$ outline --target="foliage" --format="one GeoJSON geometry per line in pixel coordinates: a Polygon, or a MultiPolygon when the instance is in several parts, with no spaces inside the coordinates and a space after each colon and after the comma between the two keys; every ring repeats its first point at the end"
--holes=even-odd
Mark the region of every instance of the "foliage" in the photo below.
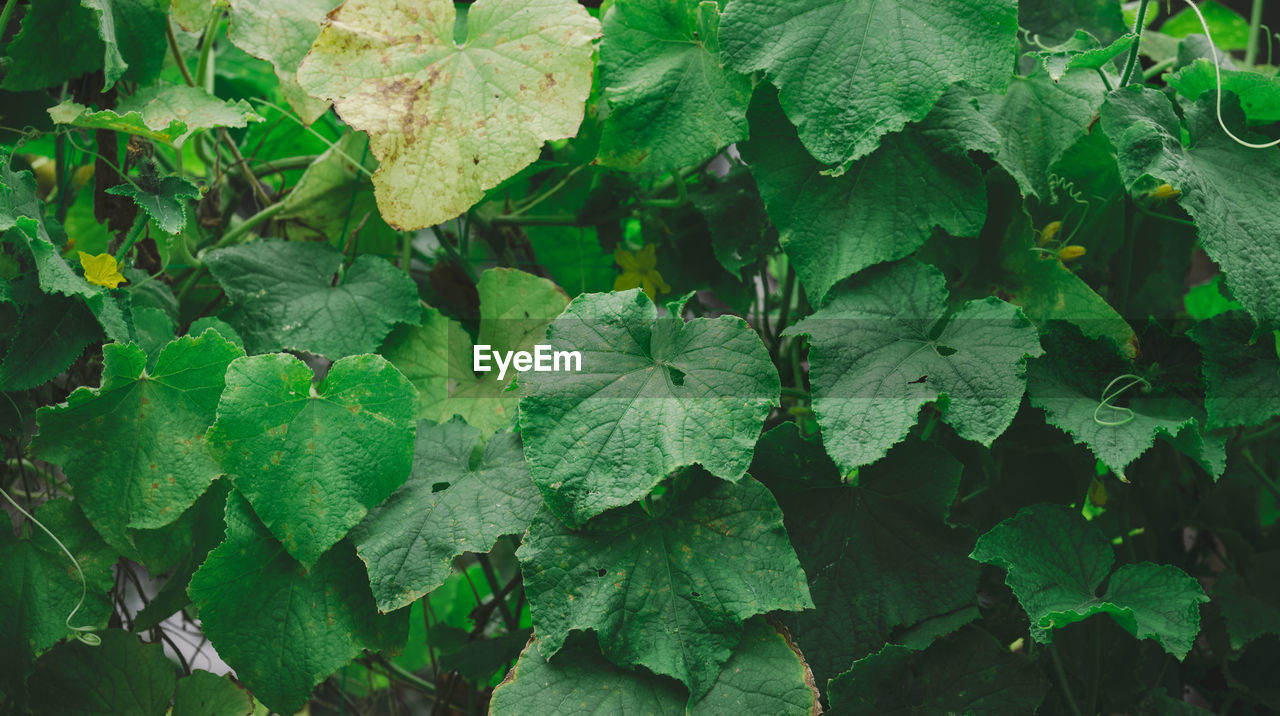
{"type": "Polygon", "coordinates": [[[931,714],[1261,713],[1280,710],[1274,678],[1280,634],[1280,80],[1261,20],[1216,2],[1182,4],[1079,0],[10,0],[0,3],[0,448],[0,712],[252,715],[256,713],[931,714]],[[550,349],[551,371],[519,357],[550,349]]]}

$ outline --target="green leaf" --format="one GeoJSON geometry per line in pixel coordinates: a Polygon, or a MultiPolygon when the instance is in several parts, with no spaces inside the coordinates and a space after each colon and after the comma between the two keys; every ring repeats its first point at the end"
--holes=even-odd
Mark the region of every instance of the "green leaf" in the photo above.
{"type": "Polygon", "coordinates": [[[327,14],[339,4],[339,0],[230,0],[231,17],[228,32],[229,39],[238,47],[253,56],[271,63],[280,82],[280,92],[305,125],[315,122],[329,107],[328,102],[311,97],[300,87],[297,76],[299,66],[319,35],[327,14]]]}
{"type": "Polygon", "coordinates": [[[1244,308],[1236,301],[1224,293],[1224,286],[1220,274],[1206,282],[1189,288],[1184,297],[1184,308],[1189,316],[1198,321],[1203,321],[1214,317],[1220,314],[1244,308]]]}
{"type": "Polygon", "coordinates": [[[182,85],[156,85],[141,90],[122,101],[113,109],[93,110],[69,99],[48,110],[55,123],[94,129],[104,129],[122,132],[179,145],[198,130],[225,127],[239,128],[264,120],[244,100],[224,101],[201,89],[182,85]]]}
{"type": "Polygon", "coordinates": [[[28,5],[17,33],[3,48],[3,77],[0,87],[14,91],[37,90],[56,85],[102,67],[103,53],[96,15],[77,0],[43,0],[28,5]]]}
{"type": "Polygon", "coordinates": [[[814,409],[824,433],[826,447],[843,473],[874,462],[905,437],[923,405],[938,400],[945,420],[962,437],[988,446],[1010,425],[1022,399],[1026,358],[1042,354],[1036,331],[1018,308],[994,298],[968,302],[946,321],[947,292],[942,272],[930,266],[912,261],[869,269],[842,285],[819,311],[785,330],[783,334],[809,336],[814,409]]]}
{"type": "Polygon", "coordinates": [[[1012,0],[883,0],[734,0],[725,11],[721,27],[722,48],[728,65],[741,72],[763,70],[779,91],[782,107],[799,130],[799,138],[818,161],[845,169],[850,162],[870,153],[885,135],[923,118],[952,83],[963,82],[976,91],[1002,92],[1010,80],[1016,57],[1017,6],[1012,0]]]}
{"type": "Polygon", "coordinates": [[[1280,361],[1272,335],[1266,334],[1254,340],[1255,329],[1251,319],[1239,312],[1228,312],[1199,323],[1189,333],[1200,347],[1204,357],[1203,369],[1206,386],[1205,406],[1208,416],[1208,427],[1214,429],[1239,426],[1248,427],[1260,425],[1280,413],[1280,361]]]}
{"type": "Polygon", "coordinates": [[[207,332],[198,338],[182,337],[162,349],[154,369],[146,371],[146,354],[135,345],[109,344],[103,348],[103,374],[99,388],[80,387],[61,405],[42,408],[37,413],[38,432],[31,445],[32,454],[62,467],[88,517],[110,545],[129,556],[135,552],[129,529],[162,527],[178,518],[222,472],[205,447],[204,434],[212,423],[228,365],[244,352],[217,334],[207,332]]]}
{"type": "Polygon", "coordinates": [[[773,714],[783,716],[820,713],[817,694],[802,656],[796,651],[782,631],[776,629],[759,616],[746,623],[742,640],[706,697],[686,705],[687,696],[676,682],[638,670],[624,670],[601,658],[598,650],[583,634],[573,638],[550,662],[544,659],[536,640],[530,642],[508,678],[494,693],[490,711],[494,716],[613,713],[619,716],[648,715],[773,714]]]}
{"type": "Polygon", "coordinates": [[[1274,550],[1248,556],[1247,569],[1238,572],[1233,570],[1224,572],[1216,577],[1212,589],[1213,602],[1221,609],[1231,643],[1231,649],[1239,650],[1254,640],[1269,634],[1280,635],[1280,576],[1280,550],[1274,550]]]}
{"type": "MultiPolygon", "coordinates": [[[[1199,3],[1200,10],[1209,26],[1215,44],[1226,51],[1242,50],[1247,47],[1249,35],[1249,21],[1234,10],[1212,0],[1199,3]]],[[[1159,29],[1162,34],[1177,38],[1183,38],[1193,34],[1203,34],[1204,29],[1195,13],[1189,8],[1185,8],[1164,22],[1159,29]]]]}
{"type": "Polygon", "coordinates": [[[922,443],[903,444],[872,466],[859,471],[856,485],[846,485],[818,441],[803,439],[793,423],[785,423],[763,436],[751,471],[777,495],[786,517],[786,527],[807,575],[816,610],[788,616],[786,620],[821,684],[842,671],[854,660],[875,652],[887,641],[901,642],[900,636],[918,632],[928,639],[951,629],[951,616],[961,623],[977,618],[978,569],[967,556],[974,534],[947,526],[946,514],[957,493],[962,466],[941,449],[922,443]]]}
{"type": "Polygon", "coordinates": [[[218,676],[207,671],[195,670],[188,676],[182,678],[177,681],[171,716],[250,716],[254,711],[254,700],[252,695],[241,686],[226,676],[218,676]]]}
{"type": "Polygon", "coordinates": [[[1027,386],[1031,404],[1044,410],[1047,421],[1068,433],[1077,444],[1084,444],[1108,467],[1123,478],[1126,467],[1153,446],[1157,434],[1175,438],[1187,430],[1186,440],[1199,433],[1204,421],[1203,413],[1184,398],[1174,393],[1146,390],[1138,377],[1142,371],[1120,356],[1115,345],[1106,340],[1085,339],[1078,332],[1058,326],[1042,337],[1047,353],[1029,363],[1027,386]],[[1114,392],[1126,384],[1128,388],[1103,406],[1104,391],[1114,392]]]}
{"type": "Polygon", "coordinates": [[[0,563],[5,567],[0,573],[0,632],[6,636],[0,643],[0,688],[11,697],[23,697],[26,691],[24,683],[34,659],[58,642],[72,635],[69,626],[105,627],[113,608],[108,594],[115,582],[111,569],[117,554],[104,543],[76,505],[69,500],[59,499],[43,503],[35,512],[35,517],[48,528],[76,558],[87,582],[84,604],[77,609],[83,591],[78,574],[66,554],[44,531],[28,523],[29,537],[21,540],[15,537],[7,512],[0,516],[0,563]]]}
{"type": "MultiPolygon", "coordinates": [[[[1280,235],[1280,205],[1272,199],[1280,193],[1280,152],[1241,147],[1224,134],[1217,123],[1213,97],[1206,96],[1182,109],[1190,144],[1185,147],[1182,140],[1183,127],[1168,98],[1154,90],[1134,86],[1111,94],[1102,110],[1102,125],[1118,152],[1121,174],[1129,191],[1138,196],[1166,182],[1179,192],[1178,201],[1197,224],[1200,241],[1207,254],[1221,266],[1233,294],[1257,321],[1280,322],[1280,246],[1258,241],[1257,237],[1280,235]]],[[[1246,141],[1260,141],[1257,137],[1240,129],[1242,115],[1236,102],[1224,100],[1222,110],[1227,126],[1246,141]]]]}
{"type": "Polygon", "coordinates": [[[387,612],[407,605],[443,584],[452,572],[453,559],[464,552],[487,553],[501,535],[523,534],[542,503],[530,478],[517,435],[502,431],[489,438],[481,453],[481,431],[456,419],[438,426],[421,426],[416,437],[414,462],[409,479],[384,503],[371,509],[367,517],[351,531],[351,539],[369,572],[372,589],[380,611],[387,612]]]}
{"type": "Polygon", "coordinates": [[[1031,75],[1014,77],[1005,93],[977,95],[964,104],[955,96],[947,107],[953,111],[950,121],[959,126],[938,133],[953,151],[976,150],[988,153],[1015,179],[1025,195],[1046,199],[1051,195],[1050,168],[1079,140],[1085,136],[1103,101],[1105,86],[1093,70],[1069,70],[1058,80],[1052,79],[1048,73],[1037,68],[1031,75]]]}
{"type": "Polygon", "coordinates": [[[743,633],[743,620],[773,610],[793,611],[812,607],[802,570],[787,539],[778,505],[765,487],[750,479],[735,485],[714,480],[702,473],[688,492],[668,495],[652,517],[636,504],[607,514],[573,532],[544,508],[534,520],[518,553],[542,655],[553,658],[573,630],[594,630],[604,655],[618,666],[643,666],[656,673],[672,676],[687,684],[695,698],[706,696],[743,633]]]}
{"type": "MultiPolygon", "coordinates": [[[[1255,72],[1239,71],[1223,68],[1221,72],[1222,90],[1236,94],[1245,117],[1250,123],[1263,124],[1280,121],[1280,78],[1255,72]]],[[[1177,90],[1178,94],[1193,101],[1198,100],[1203,94],[1218,90],[1218,78],[1213,62],[1207,59],[1197,59],[1189,65],[1166,77],[1167,84],[1177,90]]]]}
{"type": "Polygon", "coordinates": [[[642,0],[621,0],[613,4],[604,18],[600,60],[601,80],[611,113],[604,119],[600,159],[605,165],[627,170],[661,172],[692,165],[747,136],[746,107],[752,91],[751,78],[723,67],[719,44],[720,5],[713,0],[682,0],[658,5],[642,0]]]}
{"type": "Polygon", "coordinates": [[[219,654],[261,702],[279,713],[295,713],[306,703],[314,686],[366,649],[377,650],[405,643],[407,611],[385,616],[377,613],[363,567],[348,542],[324,554],[310,569],[304,569],[270,533],[239,494],[233,491],[226,506],[227,541],[212,551],[192,580],[188,591],[199,612],[203,630],[219,654]]]}
{"type": "MultiPolygon", "coordinates": [[[[474,347],[471,339],[459,323],[447,318],[435,308],[423,311],[421,325],[397,329],[386,341],[382,352],[418,389],[417,418],[443,423],[457,414],[487,435],[512,425],[519,397],[507,390],[517,377],[513,367],[499,380],[497,370],[478,373],[474,370],[474,347]]],[[[481,274],[477,287],[480,303],[480,326],[476,344],[490,346],[493,351],[531,351],[544,337],[547,325],[563,311],[568,302],[564,292],[545,279],[513,269],[495,268],[481,274]]]]}
{"type": "Polygon", "coordinates": [[[43,211],[36,194],[37,186],[34,176],[28,171],[13,172],[10,165],[10,152],[0,147],[0,240],[16,245],[29,255],[38,272],[40,287],[45,293],[84,297],[86,304],[98,319],[109,340],[128,340],[131,334],[123,311],[108,289],[88,283],[81,275],[75,272],[61,256],[61,246],[55,245],[43,220],[43,211]]]}
{"type": "Polygon", "coordinates": [[[756,182],[751,173],[742,167],[734,167],[726,177],[717,181],[709,174],[689,195],[691,203],[702,213],[711,234],[712,249],[719,263],[732,275],[740,276],[743,269],[772,254],[778,245],[778,231],[770,221],[756,182]]]}
{"type": "Polygon", "coordinates": [[[136,636],[125,631],[114,629],[100,633],[101,645],[90,646],[75,640],[69,641],[52,650],[38,661],[30,682],[32,700],[42,714],[126,714],[130,716],[165,716],[173,692],[178,666],[167,658],[160,643],[142,644],[136,636]]]}
{"type": "Polygon", "coordinates": [[[43,384],[68,368],[83,352],[89,344],[101,338],[101,330],[94,316],[81,300],[57,295],[47,296],[25,286],[23,292],[29,294],[29,300],[10,328],[12,341],[0,361],[0,390],[24,390],[43,384]]]}
{"type": "Polygon", "coordinates": [[[1007,571],[1006,581],[1030,618],[1033,638],[1041,642],[1051,642],[1053,629],[1076,623],[1096,614],[1108,614],[1122,627],[1139,639],[1151,638],[1181,661],[1190,649],[1199,629],[1199,603],[1210,601],[1196,580],[1175,566],[1145,563],[1124,565],[1112,572],[1114,557],[1110,543],[1101,531],[1078,513],[1062,506],[1043,504],[1025,508],[979,538],[971,556],[977,561],[992,564],[1007,571]],[[1098,589],[1105,579],[1108,583],[1106,592],[1098,597],[1098,589]]]}
{"type": "Polygon", "coordinates": [[[1031,660],[1003,649],[990,635],[971,629],[939,641],[923,651],[915,652],[903,646],[887,645],[877,653],[855,662],[850,669],[830,682],[831,713],[852,716],[873,716],[907,714],[983,714],[993,716],[1015,716],[1036,712],[1050,685],[1031,660]]]}
{"type": "Polygon", "coordinates": [[[582,372],[531,372],[521,377],[520,426],[532,475],[552,513],[573,527],[608,509],[632,503],[646,495],[673,470],[698,463],[723,480],[737,481],[746,471],[762,425],[781,388],[778,375],[759,336],[740,318],[727,316],[685,322],[672,318],[658,319],[655,306],[641,290],[578,296],[548,328],[546,342],[555,350],[580,351],[582,372]]]}
{"type": "Polygon", "coordinates": [[[227,386],[218,405],[218,418],[205,437],[212,453],[267,527],[304,566],[310,567],[374,507],[392,494],[407,478],[412,464],[415,427],[413,419],[414,394],[410,383],[391,365],[377,355],[352,356],[335,362],[319,385],[313,385],[313,372],[300,360],[284,353],[239,358],[226,369],[227,386]]]}
{"type": "Polygon", "coordinates": [[[98,33],[103,50],[104,90],[111,89],[117,81],[122,79],[145,85],[151,82],[162,70],[167,49],[165,37],[168,5],[164,0],[81,0],[81,4],[98,16],[98,33]]]}
{"type": "Polygon", "coordinates": [[[470,6],[465,23],[465,41],[455,42],[455,9],[448,0],[366,0],[345,4],[334,13],[298,70],[298,80],[308,93],[331,101],[348,125],[370,132],[371,147],[381,164],[373,179],[384,218],[398,229],[418,229],[453,218],[484,198],[484,193],[535,160],[544,141],[574,136],[581,122],[592,75],[591,41],[599,32],[599,23],[572,0],[482,0],[470,6]]]}
{"type": "Polygon", "coordinates": [[[1070,69],[1100,70],[1108,66],[1114,58],[1127,52],[1138,39],[1134,34],[1125,34],[1105,47],[1096,37],[1083,30],[1076,30],[1072,37],[1061,44],[1033,53],[1041,59],[1042,65],[1050,78],[1057,83],[1070,69]]]}
{"type": "Polygon", "coordinates": [[[290,350],[308,351],[334,359],[375,351],[396,323],[416,323],[419,316],[417,288],[411,279],[384,259],[361,254],[350,267],[343,270],[343,253],[331,246],[306,242],[287,242],[274,239],[260,239],[249,243],[212,252],[203,261],[233,304],[223,317],[241,334],[250,353],[290,350]]]}
{"type": "Polygon", "coordinates": [[[200,191],[198,187],[185,178],[176,175],[162,178],[154,188],[127,184],[118,185],[107,190],[108,194],[129,197],[153,219],[161,230],[167,233],[175,234],[181,231],[186,222],[185,200],[200,198],[200,191]]]}
{"type": "Polygon", "coordinates": [[[956,236],[974,236],[981,230],[986,212],[986,196],[982,172],[966,155],[946,152],[917,125],[883,138],[880,146],[839,177],[826,176],[826,168],[807,153],[771,91],[762,88],[753,100],[750,114],[752,138],[740,148],[750,166],[773,224],[777,226],[781,244],[792,261],[810,300],[820,301],[837,281],[875,264],[904,258],[923,245],[937,226],[956,236]]]}

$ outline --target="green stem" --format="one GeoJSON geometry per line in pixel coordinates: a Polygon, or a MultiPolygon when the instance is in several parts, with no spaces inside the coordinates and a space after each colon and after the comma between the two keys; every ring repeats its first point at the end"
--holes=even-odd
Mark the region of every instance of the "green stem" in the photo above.
{"type": "Polygon", "coordinates": [[[1248,40],[1245,53],[1244,62],[1246,69],[1252,69],[1255,65],[1259,44],[1258,40],[1260,31],[1263,11],[1263,0],[1253,0],[1251,14],[1248,40]]]}
{"type": "Polygon", "coordinates": [[[1067,678],[1055,643],[1051,641],[1049,646],[1057,680],[1073,716],[1083,716],[1083,714],[1078,706],[1067,682],[1067,678]]]}
{"type": "Polygon", "coordinates": [[[201,52],[196,71],[195,80],[198,85],[211,91],[213,58],[212,49],[217,29],[221,21],[221,13],[219,12],[211,19],[204,32],[201,47],[201,52]]]}
{"type": "Polygon", "coordinates": [[[1157,76],[1173,66],[1176,62],[1177,57],[1166,59],[1156,63],[1143,72],[1144,81],[1149,80],[1157,76]]]}
{"type": "Polygon", "coordinates": [[[124,241],[116,252],[114,257],[118,263],[123,261],[130,250],[145,230],[148,222],[148,215],[145,210],[139,208],[133,225],[126,236],[124,241]]]}
{"type": "Polygon", "coordinates": [[[580,226],[584,225],[576,215],[563,214],[559,215],[502,215],[494,217],[490,220],[490,224],[497,225],[557,226],[580,226]]]}
{"type": "Polygon", "coordinates": [[[476,555],[486,580],[490,586],[492,597],[497,603],[498,610],[508,631],[516,631],[518,627],[517,621],[513,615],[506,601],[506,595],[502,585],[499,581],[497,575],[487,554],[480,553],[476,555]]]}
{"type": "Polygon", "coordinates": [[[1107,77],[1106,72],[1100,68],[1097,69],[1097,73],[1101,79],[1107,92],[1111,92],[1114,88],[1109,78],[1107,77]]]}
{"type": "Polygon", "coordinates": [[[672,180],[677,190],[677,197],[669,199],[643,199],[639,202],[641,206],[652,208],[679,208],[688,202],[687,189],[684,176],[677,170],[672,173],[672,180]]]}
{"type": "MultiPolygon", "coordinates": [[[[215,249],[239,243],[246,239],[256,227],[283,211],[285,207],[285,203],[277,203],[258,212],[224,234],[222,238],[211,248],[215,249]]],[[[206,249],[202,254],[211,249],[206,249]]]]}
{"type": "Polygon", "coordinates": [[[1134,33],[1136,37],[1129,54],[1119,85],[1123,87],[1127,85],[1132,77],[1137,66],[1142,33],[1145,25],[1144,21],[1150,0],[1141,0],[1135,24],[1134,33]]]}
{"type": "Polygon", "coordinates": [[[428,693],[434,694],[436,690],[435,684],[427,681],[409,671],[391,660],[378,656],[377,659],[379,664],[386,670],[389,677],[399,680],[428,693]]]}
{"type": "Polygon", "coordinates": [[[296,170],[309,168],[319,157],[319,155],[311,155],[307,156],[299,156],[263,161],[253,169],[253,174],[259,177],[296,170]]]}
{"type": "Polygon", "coordinates": [[[1257,431],[1247,435],[1242,435],[1236,444],[1241,447],[1248,445],[1262,439],[1269,438],[1280,430],[1280,421],[1259,429],[1257,431]]]}
{"type": "Polygon", "coordinates": [[[0,45],[3,45],[3,38],[13,14],[20,0],[9,0],[5,4],[3,11],[0,11],[0,45]]]}
{"type": "Polygon", "coordinates": [[[170,50],[182,75],[185,82],[190,86],[196,86],[196,80],[191,74],[181,53],[173,27],[172,20],[170,17],[166,22],[166,36],[170,50]]]}
{"type": "Polygon", "coordinates": [[[473,283],[478,283],[478,277],[470,263],[463,258],[456,247],[451,243],[447,236],[442,236],[440,242],[449,258],[463,270],[473,283]]]}
{"type": "Polygon", "coordinates": [[[1253,457],[1248,449],[1240,451],[1251,469],[1251,473],[1267,491],[1271,494],[1278,504],[1280,504],[1280,491],[1271,481],[1262,468],[1253,457]]]}
{"type": "Polygon", "coordinates": [[[405,232],[402,236],[402,242],[400,261],[402,271],[407,275],[410,274],[412,239],[412,233],[405,232]]]}
{"type": "Polygon", "coordinates": [[[811,400],[811,396],[809,392],[802,389],[793,388],[785,386],[781,388],[781,395],[808,402],[811,400]]]}

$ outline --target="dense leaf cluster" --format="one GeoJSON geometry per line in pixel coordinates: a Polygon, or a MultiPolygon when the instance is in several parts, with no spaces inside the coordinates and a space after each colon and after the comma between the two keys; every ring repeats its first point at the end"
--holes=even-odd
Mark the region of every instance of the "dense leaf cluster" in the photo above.
{"type": "Polygon", "coordinates": [[[17,713],[233,714],[315,712],[781,714],[1259,713],[1279,709],[1280,581],[1280,86],[1257,1],[1249,19],[1214,1],[1195,9],[1109,0],[399,0],[8,0],[0,10],[0,481],[0,709],[17,713]],[[528,351],[539,345],[580,354],[581,370],[477,372],[474,351],[528,351]]]}

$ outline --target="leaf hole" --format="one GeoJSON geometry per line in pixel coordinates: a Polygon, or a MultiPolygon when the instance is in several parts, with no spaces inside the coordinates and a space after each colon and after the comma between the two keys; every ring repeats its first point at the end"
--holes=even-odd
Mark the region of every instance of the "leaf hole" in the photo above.
{"type": "Polygon", "coordinates": [[[917,384],[921,384],[925,383],[927,379],[927,374],[911,381],[908,381],[907,385],[917,384]]]}
{"type": "Polygon", "coordinates": [[[437,493],[445,490],[450,487],[450,482],[437,482],[432,485],[432,492],[437,493]]]}
{"type": "Polygon", "coordinates": [[[955,354],[957,350],[948,346],[937,344],[934,347],[938,354],[944,357],[949,356],[955,354]]]}
{"type": "Polygon", "coordinates": [[[596,571],[597,576],[602,578],[606,576],[607,570],[603,568],[597,568],[596,571]]]}
{"type": "Polygon", "coordinates": [[[671,381],[675,385],[680,386],[684,386],[685,373],[677,368],[668,365],[666,368],[669,374],[671,381]]]}

